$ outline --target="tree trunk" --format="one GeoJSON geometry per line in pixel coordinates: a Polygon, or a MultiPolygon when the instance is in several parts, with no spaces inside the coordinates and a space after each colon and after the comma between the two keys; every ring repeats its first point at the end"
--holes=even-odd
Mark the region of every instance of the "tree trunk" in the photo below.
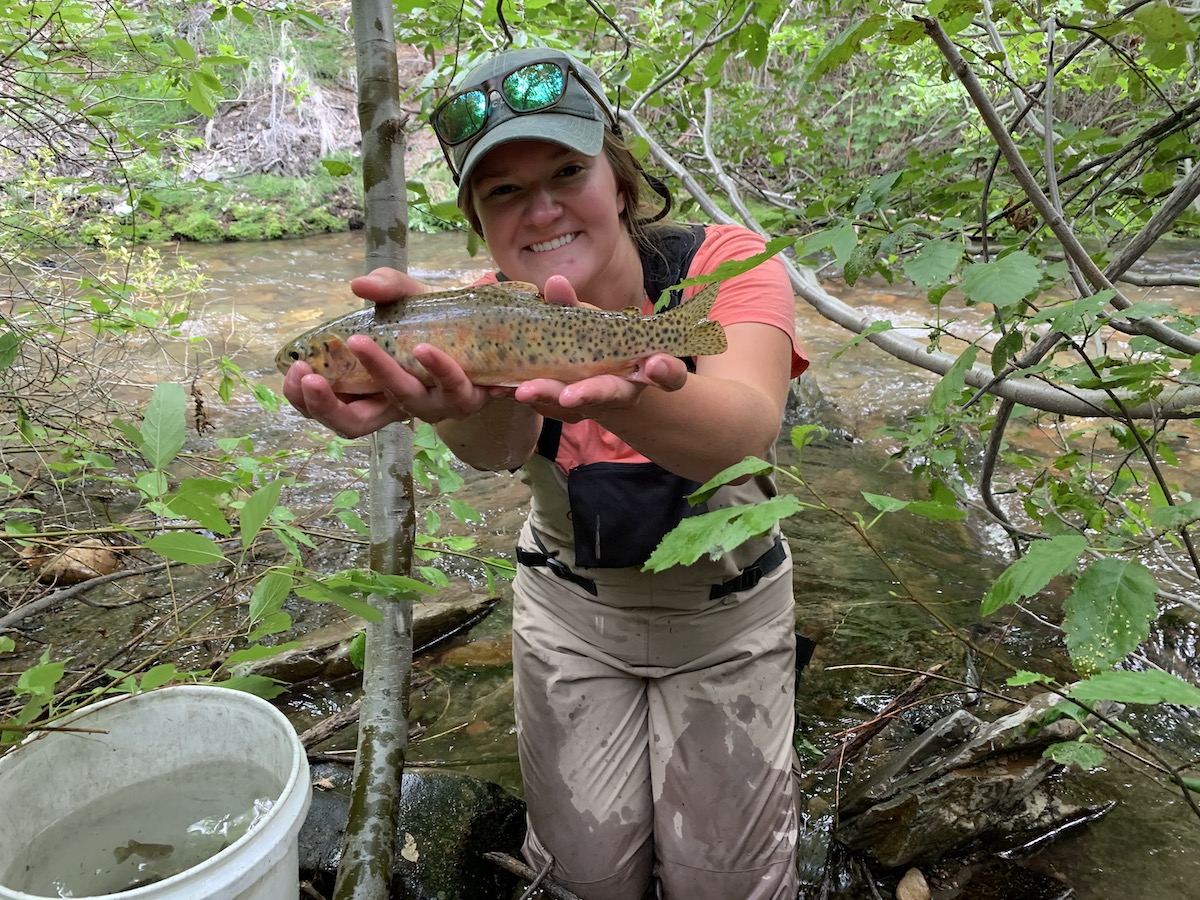
{"type": "MultiPolygon", "coordinates": [[[[397,849],[400,786],[407,746],[407,690],[413,653],[411,600],[372,596],[371,603],[382,614],[379,621],[368,624],[359,733],[351,806],[334,895],[336,900],[383,900],[389,896],[390,880],[397,849]]],[[[352,0],[358,79],[358,104],[362,144],[366,250],[365,272],[384,265],[403,270],[407,268],[407,216],[404,162],[404,115],[399,105],[399,88],[391,0],[352,0]]],[[[371,566],[377,572],[408,575],[411,569],[415,522],[412,470],[412,434],[408,424],[398,423],[381,430],[372,439],[370,490],[371,566]]]]}

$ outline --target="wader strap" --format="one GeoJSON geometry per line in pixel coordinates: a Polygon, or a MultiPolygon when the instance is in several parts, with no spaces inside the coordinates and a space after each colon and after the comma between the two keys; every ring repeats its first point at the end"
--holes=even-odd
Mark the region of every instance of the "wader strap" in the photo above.
{"type": "Polygon", "coordinates": [[[747,567],[736,577],[719,585],[713,586],[710,592],[710,600],[718,600],[732,593],[753,588],[765,577],[775,570],[787,557],[781,534],[777,536],[773,546],[747,567]]]}
{"type": "MultiPolygon", "coordinates": [[[[781,535],[776,535],[775,544],[734,578],[710,588],[710,600],[717,600],[736,592],[751,589],[786,560],[786,549],[781,535]]],[[[547,567],[555,576],[580,586],[594,597],[598,595],[597,585],[593,580],[577,574],[547,550],[536,530],[530,529],[539,552],[528,551],[518,547],[516,551],[517,563],[532,567],[547,567]]]]}
{"type": "Polygon", "coordinates": [[[546,549],[537,531],[531,528],[533,538],[540,552],[527,551],[519,547],[515,550],[518,564],[534,567],[546,567],[556,576],[579,586],[592,595],[597,597],[598,591],[594,581],[575,573],[546,549]]]}

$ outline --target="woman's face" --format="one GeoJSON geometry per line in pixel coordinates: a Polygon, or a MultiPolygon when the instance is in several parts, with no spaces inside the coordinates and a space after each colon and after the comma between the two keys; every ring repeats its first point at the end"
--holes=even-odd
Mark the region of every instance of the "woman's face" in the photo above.
{"type": "Polygon", "coordinates": [[[629,292],[642,284],[636,250],[619,217],[625,206],[624,194],[618,190],[611,165],[603,153],[594,158],[545,141],[519,141],[501,145],[487,154],[470,175],[476,209],[489,250],[500,269],[511,279],[532,282],[542,289],[551,274],[567,276],[581,300],[606,308],[621,308],[635,302],[629,292]]]}

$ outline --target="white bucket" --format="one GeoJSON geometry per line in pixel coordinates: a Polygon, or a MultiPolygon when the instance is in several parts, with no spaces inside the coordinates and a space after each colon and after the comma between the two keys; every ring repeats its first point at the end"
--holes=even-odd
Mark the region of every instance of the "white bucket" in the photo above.
{"type": "MultiPolygon", "coordinates": [[[[270,809],[229,845],[174,875],[144,886],[73,895],[98,900],[273,900],[298,896],[298,835],[312,796],[306,754],[287,718],[268,702],[252,695],[222,687],[186,685],[103,701],[84,708],[55,726],[95,731],[43,732],[0,760],[0,899],[30,900],[59,894],[31,894],[7,885],[20,883],[32,861],[31,844],[48,828],[68,817],[83,818],[81,834],[87,833],[90,815],[113,801],[126,806],[169,778],[170,795],[152,807],[183,810],[191,797],[209,801],[215,791],[228,787],[217,779],[251,770],[255,772],[254,797],[238,797],[235,803],[251,804],[256,797],[270,800],[270,809]]],[[[167,865],[176,845],[164,830],[156,833],[147,816],[133,815],[115,825],[105,818],[104,849],[95,851],[106,859],[131,859],[137,866],[167,865]]],[[[60,850],[55,846],[49,867],[56,875],[80,864],[81,847],[68,839],[60,850]]]]}

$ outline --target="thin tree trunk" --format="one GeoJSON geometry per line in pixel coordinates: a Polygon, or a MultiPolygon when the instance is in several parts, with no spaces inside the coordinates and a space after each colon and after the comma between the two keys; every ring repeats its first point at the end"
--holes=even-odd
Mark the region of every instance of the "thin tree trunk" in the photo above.
{"type": "MultiPolygon", "coordinates": [[[[359,731],[351,806],[334,894],[335,900],[387,900],[397,848],[400,788],[407,743],[407,690],[413,653],[411,600],[372,596],[371,601],[382,619],[368,624],[359,731]]],[[[399,88],[391,0],[352,0],[358,79],[358,105],[361,130],[366,236],[365,272],[385,265],[402,270],[407,269],[407,216],[404,162],[404,114],[399,105],[399,88]]],[[[381,430],[372,439],[370,490],[371,566],[375,571],[391,574],[410,574],[415,523],[412,471],[412,435],[408,424],[398,423],[381,430]]]]}

